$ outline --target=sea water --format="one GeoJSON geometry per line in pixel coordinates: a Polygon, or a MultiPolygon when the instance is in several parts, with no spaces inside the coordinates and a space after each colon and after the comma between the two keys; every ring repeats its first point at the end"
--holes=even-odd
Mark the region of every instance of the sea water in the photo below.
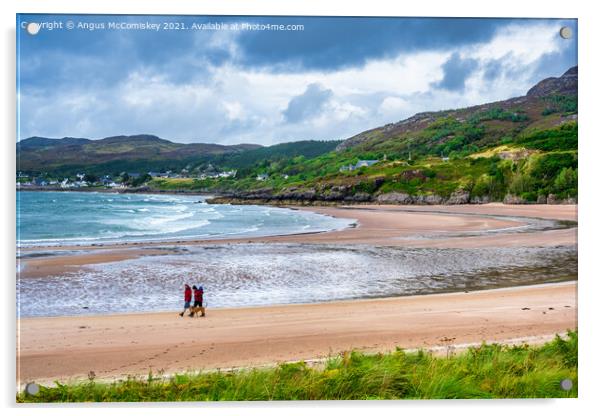
{"type": "Polygon", "coordinates": [[[204,196],[152,194],[127,194],[92,192],[42,192],[22,191],[17,193],[17,243],[20,247],[64,245],[82,245],[133,242],[231,238],[318,232],[333,230],[348,227],[353,221],[303,211],[265,206],[208,205],[204,196]]]}
{"type": "MultiPolygon", "coordinates": [[[[42,278],[17,278],[17,310],[19,316],[52,316],[181,310],[184,283],[202,285],[209,308],[235,307],[320,302],[338,300],[462,291],[571,280],[577,277],[577,246],[455,249],[391,247],[335,244],[246,243],[232,244],[218,240],[230,237],[273,235],[333,230],[350,226],[354,220],[338,219],[305,211],[261,206],[208,205],[201,196],[39,192],[18,192],[18,245],[31,247],[18,255],[22,258],[57,255],[51,245],[72,245],[71,254],[95,250],[77,246],[129,241],[162,241],[161,245],[148,248],[148,255],[121,261],[89,265],[42,278]],[[217,239],[216,243],[203,245],[186,244],[187,239],[217,239]]],[[[514,228],[494,231],[503,233],[539,231],[560,226],[552,221],[522,219],[528,226],[520,225],[514,228]]],[[[420,238],[442,238],[435,234],[420,238]]],[[[135,250],[147,250],[143,245],[135,250]]]]}
{"type": "Polygon", "coordinates": [[[234,307],[321,302],[339,300],[463,291],[572,280],[577,276],[577,254],[575,246],[511,248],[448,249],[362,246],[358,245],[259,243],[221,244],[201,246],[162,246],[164,254],[155,254],[129,260],[92,265],[56,276],[17,280],[18,312],[20,316],[51,316],[181,310],[183,302],[183,283],[202,285],[209,308],[234,307]],[[44,308],[37,307],[42,300],[44,308]]]}

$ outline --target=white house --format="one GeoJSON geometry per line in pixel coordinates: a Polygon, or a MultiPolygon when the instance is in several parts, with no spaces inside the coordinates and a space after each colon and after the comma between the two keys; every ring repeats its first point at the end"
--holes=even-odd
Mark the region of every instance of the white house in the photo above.
{"type": "Polygon", "coordinates": [[[363,167],[369,167],[379,162],[379,160],[360,160],[354,165],[351,164],[342,166],[339,170],[340,172],[349,171],[353,171],[357,169],[359,169],[363,167]]]}
{"type": "Polygon", "coordinates": [[[359,160],[355,166],[355,169],[358,169],[362,167],[369,167],[379,162],[379,160],[359,160]]]}
{"type": "Polygon", "coordinates": [[[219,173],[219,175],[218,176],[223,178],[234,177],[236,176],[237,170],[232,170],[230,171],[226,171],[219,173]]]}

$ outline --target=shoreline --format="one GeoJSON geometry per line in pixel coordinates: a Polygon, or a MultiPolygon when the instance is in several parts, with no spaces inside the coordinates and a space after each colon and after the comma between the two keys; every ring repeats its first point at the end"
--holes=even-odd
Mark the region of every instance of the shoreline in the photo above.
{"type": "Polygon", "coordinates": [[[528,226],[528,219],[536,219],[577,222],[577,206],[563,205],[517,206],[492,203],[486,205],[422,206],[375,205],[328,207],[287,207],[293,209],[310,211],[322,215],[353,220],[356,225],[337,230],[281,235],[211,239],[176,240],[78,245],[24,247],[17,248],[20,254],[48,251],[54,254],[47,256],[17,258],[18,264],[24,266],[19,273],[22,278],[41,278],[75,270],[88,264],[97,264],[131,259],[147,255],[158,255],[167,253],[166,248],[174,247],[239,244],[329,244],[387,246],[417,248],[470,248],[493,247],[519,247],[576,245],[578,226],[545,230],[533,230],[525,232],[515,232],[520,227],[528,226]]]}
{"type": "MultiPolygon", "coordinates": [[[[299,237],[303,240],[314,235],[353,232],[366,226],[367,221],[373,226],[376,214],[394,214],[418,219],[421,214],[441,217],[462,216],[480,218],[482,225],[468,219],[464,224],[456,225],[456,231],[495,231],[495,225],[502,225],[510,231],[525,224],[524,219],[549,220],[570,223],[569,226],[556,228],[548,231],[577,228],[577,205],[508,205],[500,203],[488,203],[490,204],[438,205],[421,206],[401,205],[378,205],[372,204],[328,206],[281,206],[277,208],[311,212],[329,217],[347,219],[353,222],[350,226],[338,229],[257,236],[249,236],[214,238],[178,238],[159,240],[152,239],[139,241],[86,243],[27,246],[17,247],[21,252],[34,252],[42,250],[69,251],[123,248],[126,247],[184,245],[223,243],[260,242],[295,240],[299,237]]],[[[406,229],[397,226],[395,230],[407,235],[409,231],[425,231],[447,233],[449,229],[440,230],[433,226],[421,229],[420,226],[406,229]]],[[[381,229],[391,226],[391,218],[377,218],[381,229]]],[[[334,243],[336,238],[327,238],[334,243]]],[[[365,239],[358,237],[354,241],[365,239]]]]}
{"type": "Polygon", "coordinates": [[[29,381],[46,382],[85,379],[90,370],[100,378],[117,378],[129,375],[145,375],[150,371],[178,372],[239,367],[253,367],[287,361],[313,360],[352,349],[367,352],[385,352],[397,348],[445,348],[456,345],[486,342],[504,342],[516,338],[539,339],[577,328],[577,281],[472,291],[328,302],[324,303],[209,309],[206,318],[181,318],[174,312],[31,318],[19,318],[17,381],[19,385],[29,381]]]}
{"type": "MultiPolygon", "coordinates": [[[[443,296],[453,294],[461,294],[491,292],[497,291],[499,292],[510,291],[521,288],[531,288],[535,289],[556,286],[569,286],[578,283],[578,279],[570,279],[562,281],[498,287],[482,289],[446,291],[422,294],[398,295],[374,297],[357,298],[312,302],[288,303],[281,303],[265,305],[252,305],[232,307],[211,307],[210,311],[249,310],[271,308],[279,308],[301,306],[305,306],[326,305],[351,302],[360,304],[366,302],[391,301],[401,299],[443,296]]],[[[173,314],[173,310],[158,310],[156,311],[132,312],[123,312],[99,314],[73,315],[47,316],[30,316],[18,318],[18,320],[40,320],[87,318],[95,318],[110,317],[117,318],[121,317],[142,316],[150,314],[173,314]]]]}

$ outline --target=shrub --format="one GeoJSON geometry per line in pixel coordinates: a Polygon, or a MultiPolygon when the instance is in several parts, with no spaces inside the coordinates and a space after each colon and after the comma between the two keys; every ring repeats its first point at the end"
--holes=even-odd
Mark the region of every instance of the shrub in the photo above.
{"type": "Polygon", "coordinates": [[[554,181],[553,188],[555,192],[561,195],[571,196],[576,196],[577,192],[578,180],[578,176],[577,169],[573,169],[569,167],[570,168],[563,168],[556,177],[554,181]]]}
{"type": "Polygon", "coordinates": [[[560,112],[569,114],[577,111],[577,95],[552,95],[544,98],[548,106],[544,110],[541,115],[548,115],[554,113],[560,112]]]}
{"type": "Polygon", "coordinates": [[[561,125],[561,126],[551,129],[542,130],[521,136],[516,139],[516,143],[532,149],[544,150],[545,151],[576,150],[578,146],[578,127],[576,122],[569,122],[561,125]]]}
{"type": "Polygon", "coordinates": [[[565,168],[577,168],[577,159],[574,153],[563,152],[565,153],[548,153],[534,159],[529,172],[533,177],[546,181],[550,181],[554,178],[565,168]]]}
{"type": "Polygon", "coordinates": [[[517,173],[512,179],[508,187],[509,192],[514,195],[521,195],[530,193],[535,190],[536,182],[532,177],[527,174],[517,173]]]}
{"type": "Polygon", "coordinates": [[[494,188],[494,182],[492,177],[486,174],[482,174],[484,175],[479,176],[476,181],[472,189],[472,195],[479,197],[485,196],[487,195],[491,195],[494,188]]]}

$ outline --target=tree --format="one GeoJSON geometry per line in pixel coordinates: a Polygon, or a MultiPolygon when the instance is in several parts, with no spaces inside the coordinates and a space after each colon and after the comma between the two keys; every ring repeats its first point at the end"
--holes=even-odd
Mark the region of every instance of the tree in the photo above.
{"type": "Polygon", "coordinates": [[[514,195],[521,195],[525,193],[532,192],[535,188],[535,180],[531,176],[522,173],[518,173],[513,177],[508,189],[509,192],[514,195]]]}
{"type": "Polygon", "coordinates": [[[85,174],[83,178],[84,181],[88,183],[94,183],[98,182],[99,178],[95,175],[91,174],[85,174]]]}
{"type": "Polygon", "coordinates": [[[486,174],[482,174],[484,175],[479,176],[476,181],[471,193],[475,196],[481,197],[484,196],[492,196],[494,189],[494,181],[491,176],[486,174]]]}
{"type": "Polygon", "coordinates": [[[131,185],[134,187],[138,187],[151,180],[153,178],[147,173],[144,174],[138,177],[131,181],[131,185]]]}
{"type": "Polygon", "coordinates": [[[560,194],[567,193],[573,196],[576,194],[578,183],[578,176],[577,169],[567,168],[563,168],[555,178],[553,187],[554,191],[560,194]]]}

